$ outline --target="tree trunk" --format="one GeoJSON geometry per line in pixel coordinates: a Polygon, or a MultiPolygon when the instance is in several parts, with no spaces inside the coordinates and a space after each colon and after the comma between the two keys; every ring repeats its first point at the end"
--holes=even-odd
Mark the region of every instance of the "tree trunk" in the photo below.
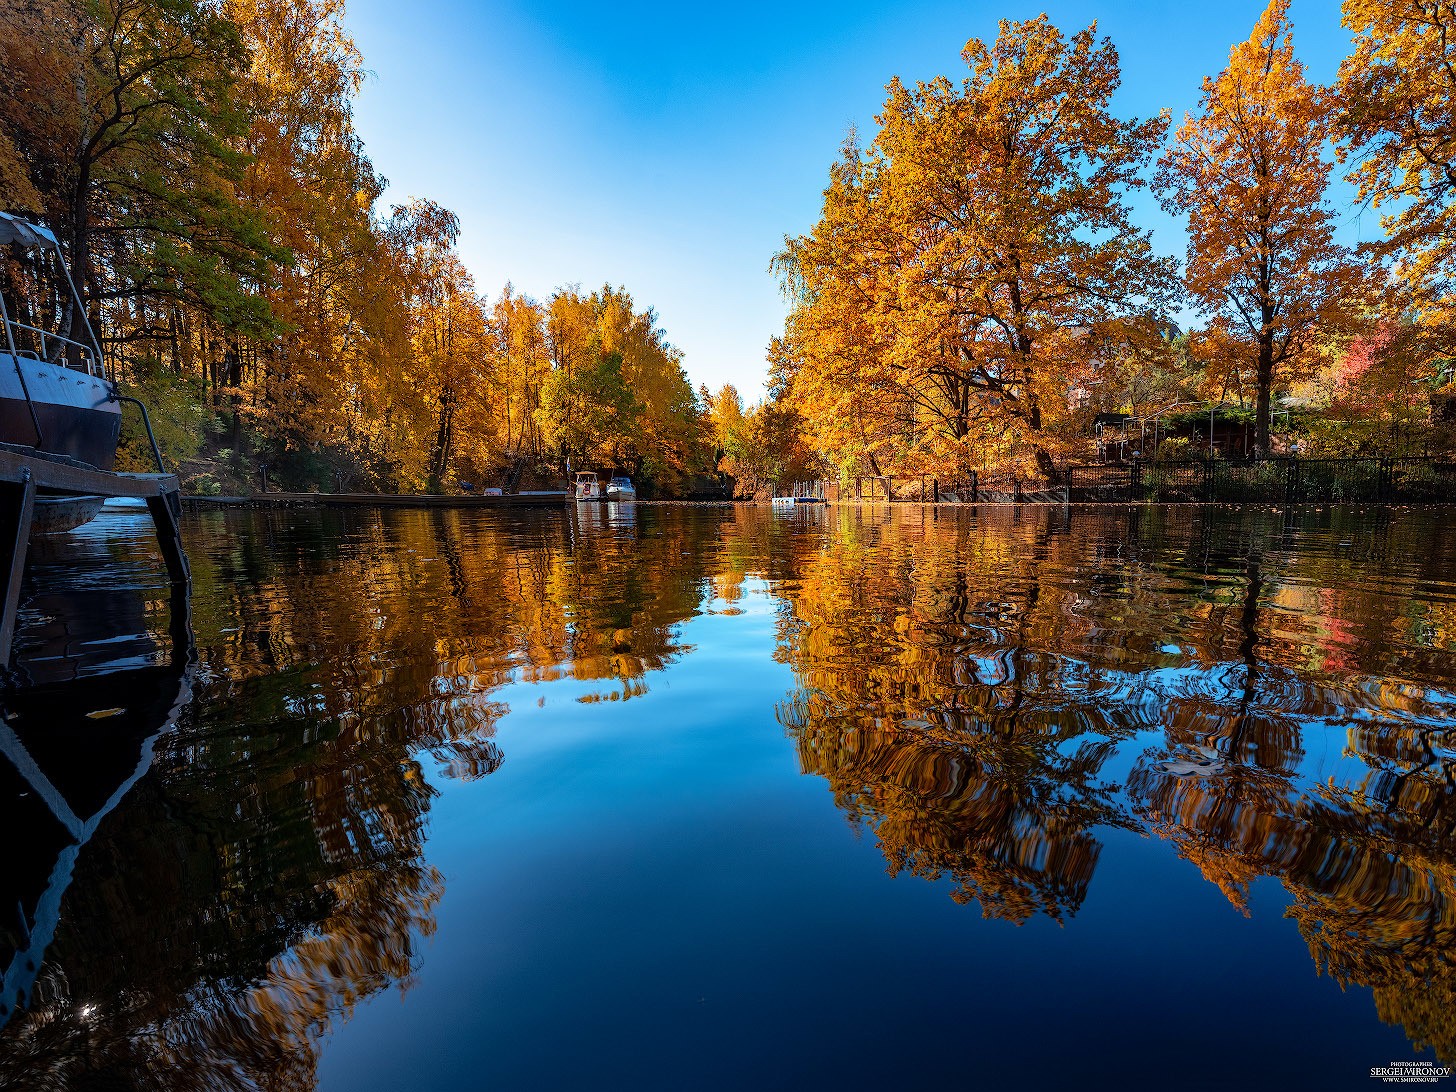
{"type": "MultiPolygon", "coordinates": [[[[72,280],[78,297],[68,314],[63,336],[85,344],[83,315],[87,313],[95,296],[90,241],[89,207],[90,163],[83,159],[78,165],[78,173],[72,193],[70,215],[71,251],[69,262],[73,272],[72,280]]],[[[95,318],[99,324],[99,313],[95,318]]]]}
{"type": "MultiPolygon", "coordinates": [[[[1257,392],[1254,448],[1257,455],[1266,455],[1270,452],[1271,395],[1273,368],[1273,348],[1272,335],[1262,331],[1258,340],[1258,352],[1256,374],[1257,392]]],[[[1269,323],[1265,322],[1265,331],[1268,331],[1269,323]]]]}
{"type": "Polygon", "coordinates": [[[452,435],[453,399],[447,394],[440,397],[440,414],[430,474],[432,484],[438,487],[443,480],[448,464],[452,435]]]}
{"type": "Polygon", "coordinates": [[[1060,476],[1051,454],[1044,448],[1038,445],[1035,450],[1035,458],[1037,467],[1048,485],[1056,485],[1060,476]]]}
{"type": "Polygon", "coordinates": [[[231,443],[235,452],[241,444],[242,367],[240,346],[235,340],[229,343],[224,354],[226,383],[230,389],[229,398],[231,413],[231,443]]]}

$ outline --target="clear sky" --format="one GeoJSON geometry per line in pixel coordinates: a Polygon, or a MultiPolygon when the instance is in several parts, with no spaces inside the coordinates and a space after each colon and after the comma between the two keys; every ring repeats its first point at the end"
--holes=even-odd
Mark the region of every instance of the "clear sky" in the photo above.
{"type": "MultiPolygon", "coordinates": [[[[733,382],[749,403],[761,397],[766,343],[782,329],[785,306],[767,266],[785,235],[812,227],[830,164],[851,124],[868,140],[889,78],[963,77],[960,49],[970,37],[995,38],[997,19],[1030,19],[1044,10],[1066,34],[1095,21],[1120,49],[1124,82],[1114,106],[1122,116],[1146,116],[1166,105],[1177,120],[1197,103],[1201,78],[1223,68],[1231,44],[1248,36],[1264,0],[1164,3],[1117,0],[1052,2],[741,2],[716,8],[630,0],[614,3],[439,0],[350,0],[347,19],[373,75],[360,100],[356,122],[368,152],[391,185],[384,202],[428,196],[460,214],[462,254],[481,291],[495,297],[506,282],[543,300],[556,286],[616,284],[656,311],[695,385],[733,382]]],[[[1294,0],[1295,46],[1314,80],[1330,80],[1348,46],[1336,0],[1294,0]]],[[[1158,250],[1182,256],[1182,228],[1146,196],[1137,199],[1138,219],[1154,230],[1158,250]]],[[[1347,238],[1378,233],[1373,215],[1348,219],[1347,238]]]]}

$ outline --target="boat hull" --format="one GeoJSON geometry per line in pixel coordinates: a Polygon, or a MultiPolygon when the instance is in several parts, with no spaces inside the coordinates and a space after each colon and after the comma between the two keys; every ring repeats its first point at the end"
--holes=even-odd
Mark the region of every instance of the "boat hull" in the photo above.
{"type": "Polygon", "coordinates": [[[38,535],[63,533],[77,528],[89,522],[100,513],[106,498],[96,495],[53,495],[35,497],[31,535],[38,535]]]}
{"type": "Polygon", "coordinates": [[[108,380],[79,371],[0,351],[0,442],[78,460],[103,471],[112,469],[121,425],[121,403],[115,400],[115,387],[108,380]],[[33,420],[26,396],[27,389],[36,413],[33,420]],[[42,434],[37,438],[36,421],[42,434]]]}

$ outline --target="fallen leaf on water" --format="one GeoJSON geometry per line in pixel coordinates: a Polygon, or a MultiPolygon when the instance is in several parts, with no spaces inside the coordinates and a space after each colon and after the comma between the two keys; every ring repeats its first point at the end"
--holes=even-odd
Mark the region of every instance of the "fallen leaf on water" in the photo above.
{"type": "Polygon", "coordinates": [[[1175,760],[1159,763],[1160,768],[1165,772],[1180,776],[1208,777],[1222,772],[1223,764],[1212,760],[1205,759],[1196,761],[1184,760],[1175,760]]]}
{"type": "Polygon", "coordinates": [[[88,719],[102,719],[120,714],[125,711],[122,706],[94,711],[86,714],[88,719]]]}

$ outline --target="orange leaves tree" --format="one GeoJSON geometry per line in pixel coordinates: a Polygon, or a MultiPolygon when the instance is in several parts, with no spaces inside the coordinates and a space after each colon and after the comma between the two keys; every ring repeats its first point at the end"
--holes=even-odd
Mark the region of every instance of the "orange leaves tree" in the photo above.
{"type": "MultiPolygon", "coordinates": [[[[362,58],[345,25],[345,0],[3,0],[0,4],[0,208],[25,209],[57,230],[116,375],[193,427],[159,429],[168,457],[185,462],[189,488],[222,474],[241,488],[256,487],[260,470],[284,488],[450,488],[459,478],[517,486],[550,458],[539,411],[550,372],[593,343],[613,357],[642,412],[613,434],[617,457],[669,488],[690,478],[703,464],[699,411],[678,350],[668,344],[654,314],[610,287],[589,300],[565,290],[546,309],[509,288],[493,306],[480,298],[456,248],[459,221],[434,202],[411,198],[385,212],[377,207],[386,187],[354,127],[354,102],[366,76],[362,58]]],[[[57,325],[79,324],[79,316],[59,314],[57,325]]]]}
{"type": "MultiPolygon", "coordinates": [[[[1345,0],[1342,17],[1354,36],[1354,49],[1341,66],[1338,88],[1343,107],[1337,120],[1345,143],[1340,150],[1352,164],[1349,176],[1360,198],[1380,210],[1387,238],[1378,249],[1397,259],[1396,282],[1407,289],[1395,359],[1423,375],[1437,427],[1437,443],[1448,443],[1456,394],[1453,364],[1456,352],[1456,172],[1456,6],[1446,0],[1345,0]]],[[[1419,430],[1428,422],[1413,421],[1419,430]]]]}
{"type": "Polygon", "coordinates": [[[282,446],[351,445],[362,452],[376,441],[363,421],[374,411],[370,401],[391,358],[401,358],[408,334],[402,292],[385,301],[376,286],[393,277],[387,230],[374,222],[373,205],[385,187],[352,129],[352,99],[363,79],[362,59],[342,25],[342,0],[228,0],[222,8],[247,47],[248,70],[234,92],[249,120],[239,145],[247,163],[239,190],[242,201],[266,222],[270,236],[287,254],[256,289],[286,333],[263,340],[233,339],[215,378],[235,408],[282,446]]]}
{"type": "Polygon", "coordinates": [[[787,328],[795,394],[818,441],[839,462],[865,457],[877,473],[886,460],[898,466],[967,471],[987,449],[1021,448],[1047,477],[1055,476],[1053,456],[1070,417],[1067,393],[1088,363],[1090,328],[1129,313],[1161,310],[1175,291],[1172,264],[1151,254],[1147,234],[1133,227],[1125,201],[1166,130],[1165,119],[1121,121],[1108,108],[1121,77],[1117,51],[1090,26],[1067,39],[1044,16],[1026,23],[1002,22],[994,44],[972,39],[962,53],[971,74],[958,86],[943,76],[910,88],[893,79],[873,144],[862,152],[851,139],[831,173],[820,221],[808,235],[788,240],[777,260],[795,307],[787,328]]]}
{"type": "Polygon", "coordinates": [[[670,491],[682,486],[692,474],[710,470],[698,400],[683,369],[681,352],[669,342],[652,308],[638,309],[630,294],[620,287],[606,285],[587,296],[574,287],[559,289],[548,302],[542,317],[552,367],[542,386],[535,421],[545,444],[556,452],[562,470],[568,462],[577,469],[611,466],[644,478],[653,487],[670,491]]]}
{"type": "MultiPolygon", "coordinates": [[[[13,0],[0,7],[0,126],[7,132],[0,160],[9,160],[8,175],[23,166],[22,204],[39,208],[67,248],[83,302],[95,324],[103,307],[120,298],[180,301],[215,315],[232,327],[257,331],[270,328],[268,312],[251,290],[279,256],[256,215],[236,194],[243,160],[235,146],[248,121],[233,92],[246,69],[246,48],[236,28],[214,3],[188,0],[13,0]]],[[[70,329],[80,330],[79,315],[70,315],[70,329]]]]}
{"type": "Polygon", "coordinates": [[[1240,342],[1252,370],[1256,396],[1256,448],[1268,452],[1272,390],[1277,380],[1296,371],[1318,347],[1315,341],[1351,326],[1365,295],[1367,268],[1353,252],[1334,241],[1333,213],[1324,198],[1332,166],[1324,151],[1331,114],[1330,95],[1306,80],[1303,66],[1294,58],[1287,0],[1274,0],[1259,19],[1249,40],[1232,48],[1228,67],[1215,78],[1205,78],[1199,112],[1187,117],[1160,163],[1158,180],[1167,210],[1189,216],[1186,284],[1193,302],[1212,317],[1215,328],[1240,342]]]}
{"type": "Polygon", "coordinates": [[[1453,261],[1456,257],[1456,6],[1446,0],[1344,0],[1343,21],[1354,36],[1354,49],[1341,66],[1338,88],[1343,107],[1338,120],[1354,159],[1351,175],[1361,199],[1388,210],[1381,220],[1389,235],[1387,246],[1404,257],[1400,278],[1415,287],[1418,302],[1450,311],[1453,261]]]}
{"type": "Polygon", "coordinates": [[[493,436],[496,462],[504,468],[504,485],[515,488],[528,467],[543,460],[546,450],[537,414],[540,407],[543,387],[550,374],[551,361],[542,308],[533,300],[520,294],[508,283],[491,309],[487,326],[488,352],[487,371],[491,380],[490,407],[495,426],[493,436]]]}

